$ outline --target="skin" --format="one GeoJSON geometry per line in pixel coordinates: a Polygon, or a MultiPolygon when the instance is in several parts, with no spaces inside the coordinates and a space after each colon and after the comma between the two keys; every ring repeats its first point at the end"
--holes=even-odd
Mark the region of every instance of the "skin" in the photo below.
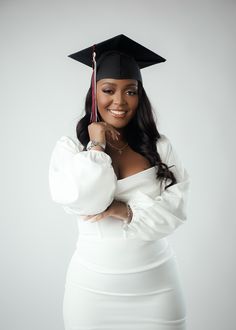
{"type": "MultiPolygon", "coordinates": [[[[138,104],[138,81],[131,79],[109,79],[105,78],[107,79],[102,79],[97,82],[97,104],[99,113],[103,121],[113,126],[116,130],[120,132],[119,141],[115,141],[115,145],[120,146],[124,145],[123,129],[135,115],[138,104]],[[114,118],[108,110],[108,109],[117,110],[123,110],[127,111],[125,118],[114,118]]],[[[114,143],[112,139],[113,145],[114,143]]]]}
{"type": "MultiPolygon", "coordinates": [[[[120,133],[119,137],[115,142],[112,136],[107,136],[107,140],[119,148],[123,146],[126,142],[123,134],[124,128],[134,116],[136,112],[138,104],[138,81],[131,79],[111,79],[106,78],[98,81],[97,84],[97,104],[99,113],[103,121],[111,125],[120,133]],[[123,110],[127,111],[125,118],[116,118],[112,116],[108,109],[117,110],[123,110]]],[[[91,222],[100,221],[106,217],[111,216],[117,218],[121,220],[125,220],[128,218],[127,209],[127,204],[121,201],[113,200],[109,207],[104,211],[98,214],[86,216],[82,218],[91,222]]]]}

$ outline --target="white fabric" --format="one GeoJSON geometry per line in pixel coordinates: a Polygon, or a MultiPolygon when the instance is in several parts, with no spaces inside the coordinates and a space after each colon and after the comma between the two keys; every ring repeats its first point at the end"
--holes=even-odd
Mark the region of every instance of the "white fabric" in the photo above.
{"type": "MultiPolygon", "coordinates": [[[[82,152],[82,146],[79,142],[75,143],[70,137],[62,136],[57,142],[52,154],[49,170],[49,183],[52,199],[63,206],[66,212],[70,214],[83,215],[91,215],[99,213],[105,210],[110,204],[114,198],[117,184],[125,180],[118,180],[113,169],[110,156],[104,152],[95,150],[85,151],[82,152]]],[[[161,134],[161,139],[158,139],[157,148],[163,162],[170,166],[174,165],[171,169],[177,179],[177,183],[163,191],[161,189],[155,181],[156,189],[155,193],[151,195],[146,193],[142,186],[137,186],[131,197],[127,200],[133,212],[133,217],[131,223],[122,228],[126,231],[126,237],[135,237],[147,240],[158,239],[166,236],[172,233],[175,229],[186,221],[186,209],[189,186],[190,181],[188,173],[182,164],[177,154],[169,140],[164,134],[161,134]]],[[[124,179],[136,179],[136,174],[124,179]]],[[[139,173],[144,175],[147,170],[139,173]]],[[[148,169],[155,171],[155,167],[148,169]]]]}
{"type": "Polygon", "coordinates": [[[165,190],[163,188],[161,192],[162,193],[151,196],[141,191],[141,189],[136,191],[132,197],[128,201],[128,202],[133,212],[132,222],[127,227],[127,235],[128,237],[132,236],[139,237],[146,240],[158,239],[166,236],[170,234],[178,227],[186,221],[187,217],[186,210],[190,181],[188,172],[183,166],[174,148],[166,136],[162,135],[162,139],[161,144],[157,143],[157,149],[161,156],[163,162],[170,166],[174,165],[171,169],[177,180],[177,184],[173,185],[165,190]]]}
{"type": "Polygon", "coordinates": [[[65,209],[68,213],[85,214],[89,215],[101,212],[109,206],[113,199],[116,187],[116,176],[113,170],[110,156],[103,152],[93,150],[81,152],[83,147],[80,143],[76,143],[70,138],[66,136],[62,136],[57,142],[52,153],[49,170],[49,183],[52,199],[56,202],[66,206],[65,209]],[[102,186],[106,189],[101,189],[102,186]]]}
{"type": "Polygon", "coordinates": [[[156,168],[152,167],[118,181],[113,169],[110,156],[103,152],[95,150],[85,151],[80,143],[73,141],[70,137],[62,136],[57,142],[52,153],[49,169],[49,185],[52,199],[63,207],[66,212],[77,216],[78,230],[78,238],[75,251],[72,257],[67,271],[63,309],[65,326],[66,330],[114,329],[139,330],[137,329],[153,330],[186,329],[186,316],[185,303],[177,264],[173,250],[166,238],[175,231],[177,227],[186,222],[186,206],[190,180],[187,171],[183,166],[168,138],[163,133],[157,143],[157,148],[163,162],[169,166],[176,165],[171,168],[178,182],[164,191],[160,186],[160,182],[156,178],[156,168]],[[133,212],[133,217],[130,224],[124,226],[123,221],[113,217],[109,217],[96,222],[91,222],[81,219],[82,215],[96,214],[102,212],[109,206],[113,199],[122,200],[129,203],[133,212]]]}

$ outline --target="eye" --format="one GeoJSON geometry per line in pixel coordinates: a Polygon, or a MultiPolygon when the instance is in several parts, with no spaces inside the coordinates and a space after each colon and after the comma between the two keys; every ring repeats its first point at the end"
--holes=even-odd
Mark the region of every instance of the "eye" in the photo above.
{"type": "Polygon", "coordinates": [[[113,90],[107,89],[103,90],[104,93],[106,93],[110,94],[112,91],[113,90]]]}
{"type": "Polygon", "coordinates": [[[133,96],[138,94],[137,93],[136,91],[129,91],[126,93],[131,93],[129,95],[133,96]]]}
{"type": "MultiPolygon", "coordinates": [[[[131,90],[126,92],[131,96],[137,95],[137,91],[133,91],[131,90]]],[[[113,93],[113,90],[109,89],[105,89],[101,91],[104,91],[102,92],[109,94],[113,93]]]]}

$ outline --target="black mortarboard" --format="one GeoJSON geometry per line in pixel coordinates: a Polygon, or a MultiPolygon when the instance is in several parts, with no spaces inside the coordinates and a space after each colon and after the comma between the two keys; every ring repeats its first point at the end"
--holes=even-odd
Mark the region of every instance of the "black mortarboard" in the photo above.
{"type": "Polygon", "coordinates": [[[72,54],[67,56],[93,68],[92,83],[92,104],[91,121],[97,121],[96,92],[96,82],[101,79],[105,78],[122,79],[134,79],[140,81],[142,84],[142,79],[140,69],[162,62],[167,60],[124,35],[121,34],[72,54]]]}

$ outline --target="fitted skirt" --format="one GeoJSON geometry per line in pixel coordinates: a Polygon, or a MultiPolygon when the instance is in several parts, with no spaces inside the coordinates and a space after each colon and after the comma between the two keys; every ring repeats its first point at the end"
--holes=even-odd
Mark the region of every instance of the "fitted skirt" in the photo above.
{"type": "Polygon", "coordinates": [[[65,330],[186,330],[186,304],[179,272],[179,267],[175,255],[166,248],[157,262],[148,267],[140,268],[127,267],[127,271],[111,271],[92,267],[92,263],[87,263],[85,259],[81,258],[80,249],[76,250],[70,261],[67,271],[63,303],[63,315],[65,330]]]}

